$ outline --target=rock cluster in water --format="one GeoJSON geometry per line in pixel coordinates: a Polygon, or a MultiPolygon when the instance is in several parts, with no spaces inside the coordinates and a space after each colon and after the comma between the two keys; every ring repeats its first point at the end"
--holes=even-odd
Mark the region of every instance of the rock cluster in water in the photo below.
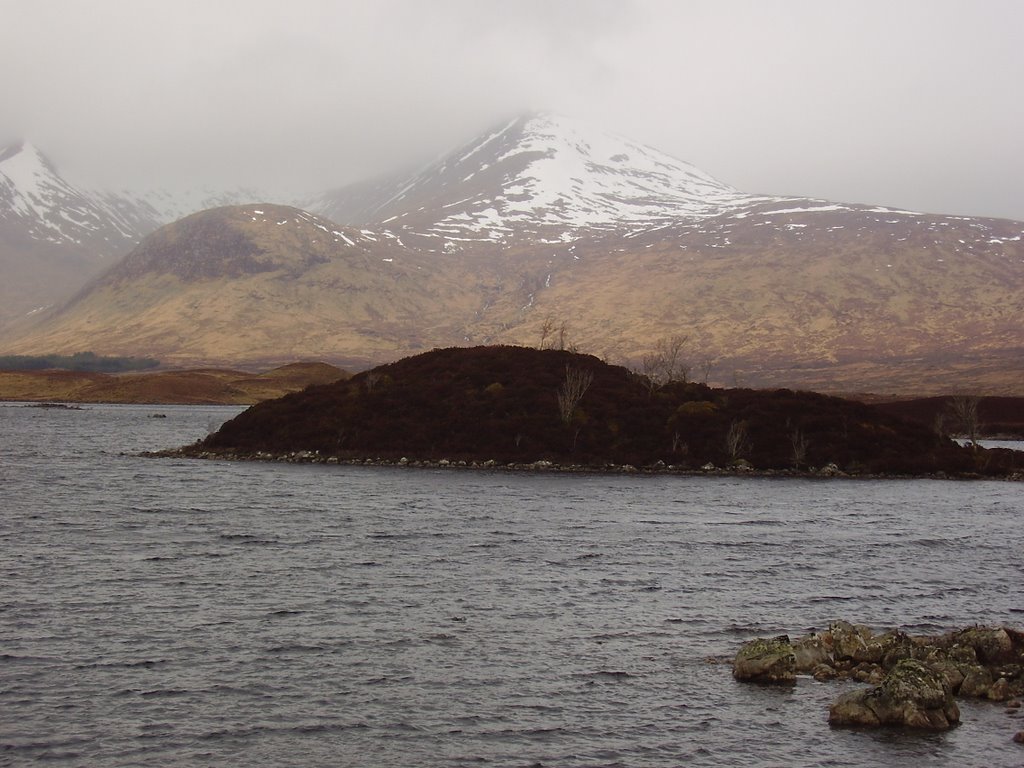
{"type": "Polygon", "coordinates": [[[829,722],[834,725],[884,726],[889,725],[941,730],[957,725],[960,714],[954,696],[979,698],[1007,703],[1014,711],[1020,707],[1018,699],[1024,695],[1024,632],[1006,627],[972,627],[938,635],[912,636],[898,630],[876,633],[867,627],[838,620],[824,633],[812,633],[793,641],[787,636],[751,640],[740,649],[733,662],[733,676],[738,680],[780,685],[794,685],[798,674],[809,674],[818,680],[855,679],[873,686],[844,694],[830,707],[829,722]]]}

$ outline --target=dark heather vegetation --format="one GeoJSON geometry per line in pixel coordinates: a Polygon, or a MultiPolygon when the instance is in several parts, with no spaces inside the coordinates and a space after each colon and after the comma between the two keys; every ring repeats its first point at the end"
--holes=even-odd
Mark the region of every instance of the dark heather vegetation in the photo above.
{"type": "Polygon", "coordinates": [[[655,387],[642,375],[589,356],[558,350],[497,346],[436,350],[376,368],[332,384],[317,386],[251,407],[204,440],[183,450],[187,453],[247,456],[263,453],[318,452],[321,457],[363,459],[527,463],[549,461],[563,465],[701,468],[709,463],[719,467],[751,467],[761,470],[804,470],[832,465],[851,474],[923,474],[934,473],[1004,475],[1021,470],[1024,455],[1011,451],[987,451],[959,445],[925,425],[892,415],[865,404],[808,392],[713,389],[697,383],[671,382],[655,387]]]}
{"type": "Polygon", "coordinates": [[[55,369],[88,372],[101,372],[110,373],[151,369],[159,365],[159,360],[148,358],[99,356],[92,352],[81,352],[70,355],[59,355],[55,354],[38,356],[10,355],[0,357],[0,370],[11,371],[25,371],[55,369]]]}
{"type": "Polygon", "coordinates": [[[964,437],[969,437],[973,427],[980,437],[991,438],[1024,439],[1024,398],[993,396],[972,397],[958,395],[893,401],[876,404],[879,409],[929,426],[938,432],[964,437]]]}

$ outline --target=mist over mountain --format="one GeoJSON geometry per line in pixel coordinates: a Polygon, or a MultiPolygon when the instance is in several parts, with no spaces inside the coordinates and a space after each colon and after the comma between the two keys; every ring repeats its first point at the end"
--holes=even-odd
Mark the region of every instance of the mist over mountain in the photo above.
{"type": "MultiPolygon", "coordinates": [[[[266,364],[313,357],[352,366],[383,362],[429,347],[502,342],[537,344],[555,326],[564,342],[619,362],[636,361],[666,337],[685,336],[690,364],[714,379],[829,389],[937,390],[974,386],[1004,392],[1024,365],[1024,339],[1017,319],[1024,310],[1024,224],[1008,220],[932,215],[868,205],[744,193],[658,150],[543,112],[506,121],[419,171],[381,178],[304,198],[303,210],[262,201],[204,210],[148,233],[174,212],[210,202],[90,193],[65,183],[38,151],[7,150],[0,157],[0,215],[5,259],[20,266],[9,274],[34,275],[41,260],[25,243],[50,243],[66,249],[65,272],[94,281],[66,305],[11,324],[0,342],[0,350],[12,353],[79,351],[126,355],[142,352],[176,364],[266,364]]],[[[237,191],[218,202],[239,202],[237,191]]]]}

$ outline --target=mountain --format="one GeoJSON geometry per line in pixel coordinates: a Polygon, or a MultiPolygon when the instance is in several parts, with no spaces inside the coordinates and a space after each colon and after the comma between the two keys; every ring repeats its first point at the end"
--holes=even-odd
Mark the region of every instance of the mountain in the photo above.
{"type": "Polygon", "coordinates": [[[142,235],[156,226],[153,211],[136,207],[116,198],[90,192],[67,182],[45,156],[31,144],[19,143],[0,150],[0,271],[4,278],[0,283],[0,323],[39,309],[70,293],[126,252],[142,235]]]}
{"type": "Polygon", "coordinates": [[[464,317],[476,308],[480,284],[466,281],[471,270],[457,275],[434,268],[429,259],[400,245],[393,237],[342,227],[298,209],[269,203],[206,210],[165,226],[143,240],[125,258],[86,287],[59,312],[44,319],[31,333],[3,346],[12,350],[46,348],[147,349],[147,355],[171,363],[203,363],[216,360],[257,365],[326,357],[350,365],[363,365],[379,356],[393,356],[409,348],[428,348],[438,338],[460,338],[464,317]]]}
{"type": "Polygon", "coordinates": [[[1024,390],[1024,332],[1018,320],[1024,310],[1024,223],[1004,220],[945,217],[874,208],[807,201],[800,206],[771,203],[693,223],[681,222],[616,240],[576,243],[569,257],[559,253],[533,281],[536,290],[526,297],[532,319],[498,339],[536,344],[542,317],[568,322],[572,342],[616,360],[639,358],[659,339],[683,335],[694,376],[704,367],[717,382],[841,391],[944,393],[972,390],[1008,394],[1024,390]]]}
{"type": "Polygon", "coordinates": [[[759,197],[741,193],[687,163],[648,147],[560,116],[542,113],[519,117],[492,130],[413,175],[372,181],[326,194],[309,202],[309,208],[337,221],[389,229],[406,243],[429,249],[479,248],[484,244],[510,245],[515,242],[565,243],[611,231],[620,234],[682,220],[697,221],[780,198],[759,197]]]}
{"type": "Polygon", "coordinates": [[[46,156],[32,144],[16,143],[0,151],[0,220],[8,227],[17,224],[33,237],[51,242],[79,245],[97,238],[117,245],[119,240],[133,240],[145,229],[153,229],[156,217],[155,211],[134,209],[115,197],[99,195],[76,187],[65,180],[46,156]]]}
{"type": "Polygon", "coordinates": [[[655,150],[556,117],[533,114],[498,127],[417,173],[381,179],[322,195],[308,204],[331,216],[265,203],[213,209],[173,222],[143,239],[135,250],[58,311],[37,314],[35,324],[0,336],[0,353],[37,354],[90,350],[100,354],[155,356],[178,365],[269,365],[300,358],[326,359],[352,369],[438,346],[503,343],[572,345],[616,362],[639,363],[676,338],[692,377],[728,384],[925,394],[972,390],[993,394],[1020,394],[1024,388],[1024,222],[949,216],[809,199],[745,194],[655,150]]]}
{"type": "Polygon", "coordinates": [[[68,181],[42,152],[31,143],[19,142],[0,149],[0,291],[0,327],[64,301],[89,280],[124,256],[141,238],[158,227],[198,210],[260,198],[257,192],[242,189],[225,192],[205,189],[174,193],[163,191],[134,192],[126,190],[116,193],[94,189],[68,181]]]}

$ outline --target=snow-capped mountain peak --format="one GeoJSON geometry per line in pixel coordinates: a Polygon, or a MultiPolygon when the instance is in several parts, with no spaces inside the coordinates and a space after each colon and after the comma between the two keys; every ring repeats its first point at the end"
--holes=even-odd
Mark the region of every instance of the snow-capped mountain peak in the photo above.
{"type": "MultiPolygon", "coordinates": [[[[391,228],[403,235],[433,240],[507,243],[513,239],[525,238],[544,241],[572,241],[584,233],[652,226],[668,221],[695,221],[767,199],[744,194],[686,163],[642,144],[591,128],[582,122],[546,112],[516,118],[499,126],[412,176],[394,185],[368,213],[368,223],[391,228]]],[[[321,211],[331,213],[329,201],[323,200],[321,211]]]]}
{"type": "Polygon", "coordinates": [[[16,223],[31,239],[78,246],[98,236],[115,246],[113,250],[119,252],[159,226],[205,209],[267,199],[263,193],[247,189],[223,190],[200,188],[173,191],[159,190],[110,192],[73,183],[63,176],[45,154],[29,142],[18,142],[0,149],[0,222],[16,223]]]}
{"type": "Polygon", "coordinates": [[[27,188],[41,177],[52,176],[58,176],[57,171],[49,159],[36,147],[30,143],[20,141],[12,144],[0,151],[0,172],[7,178],[20,183],[27,188]]]}
{"type": "Polygon", "coordinates": [[[54,165],[40,150],[30,143],[18,142],[0,150],[0,222],[17,223],[31,239],[79,246],[89,241],[102,240],[116,248],[115,244],[134,241],[140,234],[136,215],[128,212],[125,206],[113,197],[75,186],[61,176],[54,165]]]}
{"type": "Polygon", "coordinates": [[[18,142],[5,148],[0,154],[0,195],[6,204],[3,212],[23,217],[37,217],[45,225],[60,233],[59,222],[48,222],[47,214],[51,212],[53,201],[78,196],[78,191],[60,177],[52,163],[33,144],[18,142]]]}
{"type": "Polygon", "coordinates": [[[613,221],[648,220],[671,214],[702,217],[745,196],[692,166],[653,149],[614,135],[595,131],[582,124],[564,117],[543,113],[509,123],[504,132],[519,131],[515,145],[497,157],[496,162],[526,160],[525,168],[505,188],[507,212],[513,216],[533,215],[542,210],[550,223],[564,223],[574,227],[597,226],[613,221]]]}

